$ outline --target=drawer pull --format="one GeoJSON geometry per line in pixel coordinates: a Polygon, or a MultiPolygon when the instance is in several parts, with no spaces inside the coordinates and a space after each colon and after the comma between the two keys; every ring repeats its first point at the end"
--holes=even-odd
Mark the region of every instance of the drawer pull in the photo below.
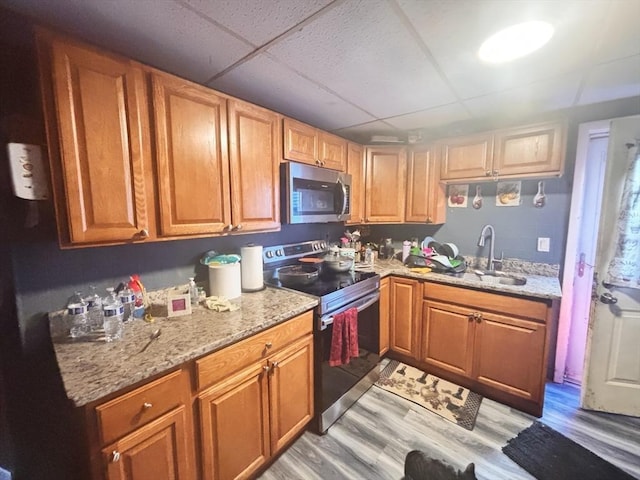
{"type": "Polygon", "coordinates": [[[116,450],[115,449],[112,453],[112,457],[111,459],[112,463],[114,463],[119,462],[121,454],[116,450]]]}
{"type": "Polygon", "coordinates": [[[262,367],[264,371],[264,372],[268,374],[270,370],[270,367],[267,365],[266,365],[262,367]]]}
{"type": "Polygon", "coordinates": [[[144,402],[143,405],[143,410],[148,410],[153,407],[153,404],[148,402],[144,402]]]}
{"type": "Polygon", "coordinates": [[[273,345],[272,342],[266,342],[265,344],[265,348],[268,349],[272,348],[273,345]]]}

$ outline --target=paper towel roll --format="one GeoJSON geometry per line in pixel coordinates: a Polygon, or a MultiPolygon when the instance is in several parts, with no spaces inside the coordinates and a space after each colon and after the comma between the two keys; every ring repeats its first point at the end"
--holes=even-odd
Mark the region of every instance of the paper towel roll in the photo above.
{"type": "Polygon", "coordinates": [[[263,247],[259,245],[251,245],[241,248],[241,275],[242,291],[247,292],[252,292],[262,290],[264,287],[263,264],[263,247]]]}
{"type": "Polygon", "coordinates": [[[241,274],[240,263],[234,263],[232,264],[213,264],[209,265],[209,287],[211,296],[223,296],[229,299],[235,298],[241,296],[241,274]]]}

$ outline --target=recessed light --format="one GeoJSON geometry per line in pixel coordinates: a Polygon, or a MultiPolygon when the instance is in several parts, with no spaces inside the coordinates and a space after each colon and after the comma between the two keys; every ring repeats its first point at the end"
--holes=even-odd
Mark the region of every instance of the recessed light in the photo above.
{"type": "Polygon", "coordinates": [[[494,34],[484,41],[479,50],[478,55],[480,59],[488,63],[504,63],[524,56],[540,48],[550,40],[554,32],[553,26],[547,22],[539,21],[530,21],[506,28],[494,34]]]}

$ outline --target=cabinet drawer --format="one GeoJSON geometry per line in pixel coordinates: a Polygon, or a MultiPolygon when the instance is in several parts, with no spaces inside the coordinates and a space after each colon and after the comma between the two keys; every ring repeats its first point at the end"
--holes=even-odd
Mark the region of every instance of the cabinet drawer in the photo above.
{"type": "Polygon", "coordinates": [[[486,310],[518,317],[534,319],[542,322],[546,322],[548,306],[546,302],[542,301],[519,297],[515,297],[504,294],[491,293],[465,288],[446,285],[436,283],[426,282],[423,289],[423,294],[425,298],[442,301],[446,303],[470,306],[470,308],[486,310]]]}
{"type": "Polygon", "coordinates": [[[288,344],[312,331],[313,312],[309,311],[284,323],[257,334],[196,361],[197,388],[200,390],[251,364],[266,358],[288,344]]]}
{"type": "Polygon", "coordinates": [[[183,403],[183,392],[187,392],[187,387],[184,385],[182,371],[177,371],[172,373],[101,405],[96,408],[96,412],[101,441],[103,445],[114,441],[131,432],[140,426],[156,418],[183,403]]]}

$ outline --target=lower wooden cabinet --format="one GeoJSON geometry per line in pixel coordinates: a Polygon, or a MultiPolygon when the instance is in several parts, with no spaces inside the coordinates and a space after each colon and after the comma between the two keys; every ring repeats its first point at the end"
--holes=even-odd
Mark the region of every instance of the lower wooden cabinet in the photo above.
{"type": "Polygon", "coordinates": [[[304,428],[313,416],[313,335],[309,335],[266,360],[255,364],[206,390],[199,395],[200,417],[200,428],[202,435],[203,478],[214,480],[245,478],[251,475],[274,454],[279,451],[304,428]]]}
{"type": "Polygon", "coordinates": [[[548,347],[548,325],[551,321],[552,311],[551,305],[546,301],[497,294],[427,282],[424,287],[424,298],[422,306],[422,329],[419,361],[436,374],[453,374],[452,381],[460,381],[484,394],[495,394],[497,399],[503,401],[514,400],[513,406],[540,416],[542,411],[548,347]]]}
{"type": "Polygon", "coordinates": [[[390,286],[389,290],[390,298],[390,350],[397,353],[411,357],[417,357],[417,349],[419,345],[418,339],[420,323],[420,307],[422,287],[421,282],[417,280],[398,277],[392,277],[390,280],[390,286]]]}

